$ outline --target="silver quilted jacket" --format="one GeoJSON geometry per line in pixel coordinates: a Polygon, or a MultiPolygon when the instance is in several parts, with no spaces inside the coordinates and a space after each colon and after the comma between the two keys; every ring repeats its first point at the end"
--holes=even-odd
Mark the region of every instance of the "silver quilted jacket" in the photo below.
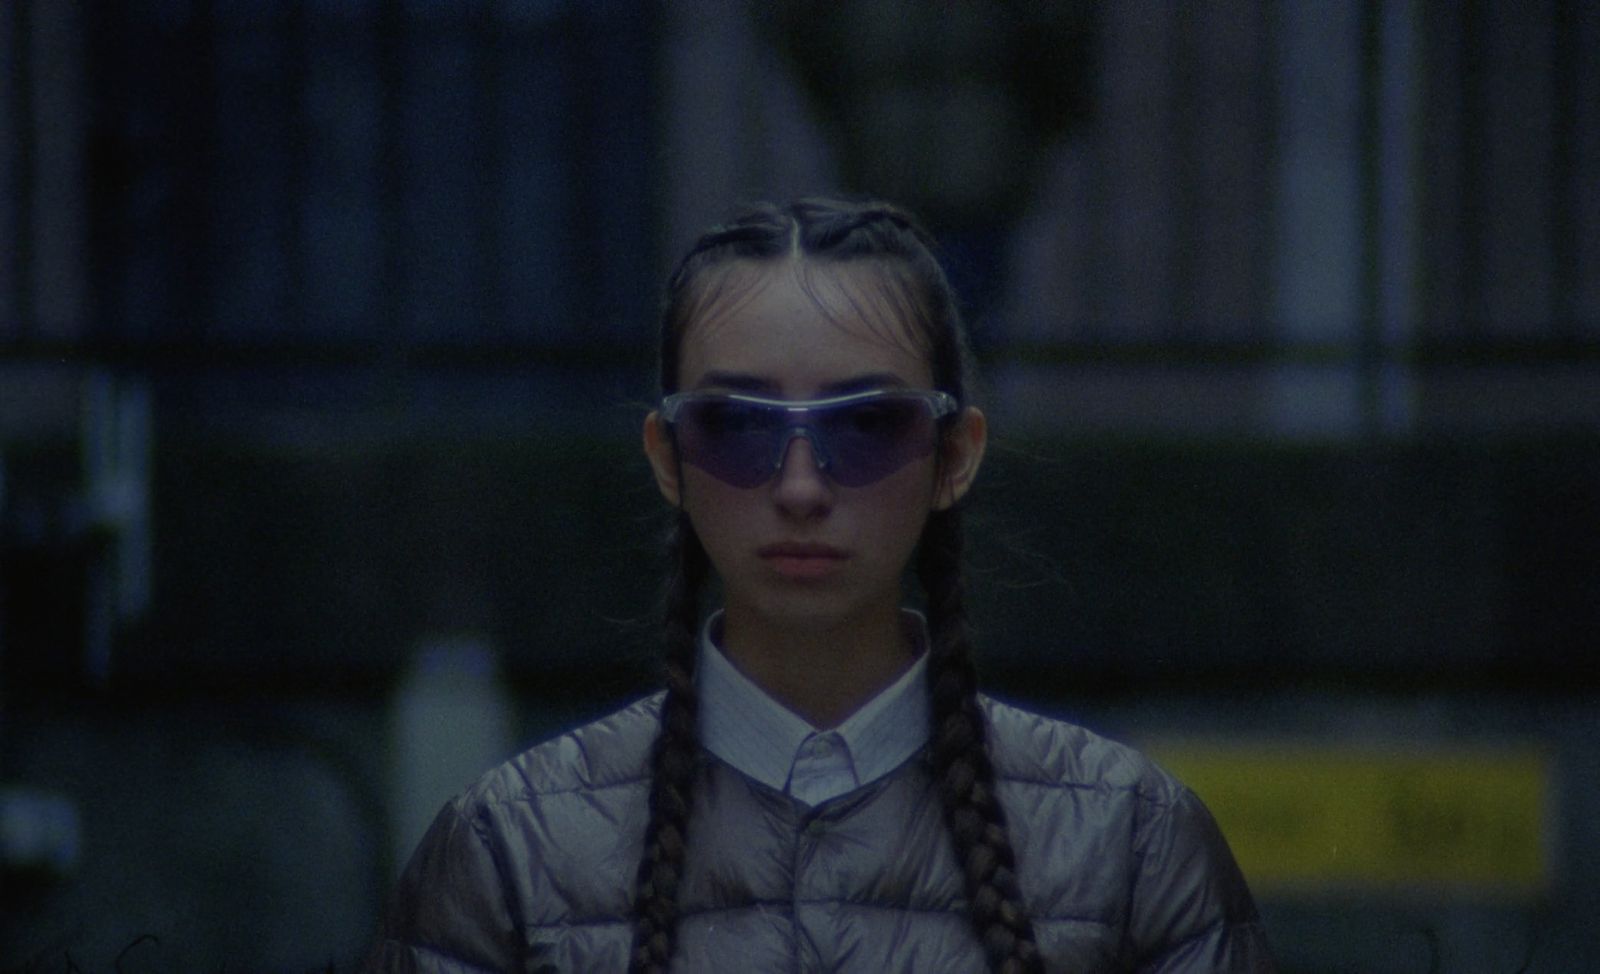
{"type": "MultiPolygon", "coordinates": [[[[875,782],[811,809],[706,755],[691,821],[674,971],[787,972],[980,972],[987,968],[965,910],[963,888],[929,770],[920,756],[875,782]]],[[[403,873],[381,939],[366,958],[369,971],[624,972],[631,941],[630,902],[647,814],[648,754],[658,726],[659,694],[524,753],[491,772],[442,810],[403,873]]],[[[1002,800],[1018,859],[1021,889],[1050,972],[1257,972],[1273,970],[1262,928],[1248,890],[1212,818],[1194,795],[1135,751],[1073,726],[983,698],[1002,800]]]]}

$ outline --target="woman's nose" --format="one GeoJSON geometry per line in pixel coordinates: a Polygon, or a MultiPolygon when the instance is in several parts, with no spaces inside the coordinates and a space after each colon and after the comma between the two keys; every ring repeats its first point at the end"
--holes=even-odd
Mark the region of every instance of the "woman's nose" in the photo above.
{"type": "Polygon", "coordinates": [[[775,497],[779,504],[802,515],[812,514],[831,505],[834,493],[833,486],[820,466],[815,446],[807,435],[798,434],[791,437],[785,446],[774,485],[775,497]]]}

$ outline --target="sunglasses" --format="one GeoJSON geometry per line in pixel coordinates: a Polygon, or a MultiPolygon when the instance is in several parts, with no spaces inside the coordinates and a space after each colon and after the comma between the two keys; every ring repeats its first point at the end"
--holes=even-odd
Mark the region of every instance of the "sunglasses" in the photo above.
{"type": "Polygon", "coordinates": [[[958,410],[954,397],[939,391],[879,390],[814,400],[788,401],[735,393],[705,392],[676,393],[663,398],[659,414],[671,427],[682,459],[730,485],[743,488],[757,487],[771,480],[781,468],[791,440],[801,436],[808,441],[819,469],[841,487],[861,487],[880,480],[914,460],[934,452],[940,419],[958,410]]]}

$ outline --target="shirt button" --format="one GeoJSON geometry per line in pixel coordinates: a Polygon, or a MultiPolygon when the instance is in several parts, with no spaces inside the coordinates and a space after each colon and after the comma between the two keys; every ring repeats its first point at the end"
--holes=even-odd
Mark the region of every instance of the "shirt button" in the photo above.
{"type": "Polygon", "coordinates": [[[833,749],[831,740],[827,738],[817,738],[812,745],[812,751],[815,756],[820,757],[825,757],[831,754],[833,749]]]}
{"type": "Polygon", "coordinates": [[[805,833],[811,837],[819,837],[825,833],[826,827],[823,821],[819,819],[814,819],[805,825],[805,833]]]}

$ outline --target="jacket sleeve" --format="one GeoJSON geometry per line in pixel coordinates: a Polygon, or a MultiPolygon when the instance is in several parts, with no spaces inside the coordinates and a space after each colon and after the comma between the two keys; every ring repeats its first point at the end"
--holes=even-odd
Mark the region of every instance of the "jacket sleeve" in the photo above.
{"type": "Polygon", "coordinates": [[[516,971],[522,969],[522,949],[498,857],[486,831],[457,800],[441,810],[404,870],[390,904],[380,938],[365,959],[363,970],[370,972],[437,972],[516,971]]]}
{"type": "Polygon", "coordinates": [[[1260,918],[1243,877],[1221,833],[1207,809],[1193,793],[1180,785],[1171,800],[1146,806],[1150,816],[1137,835],[1139,861],[1130,913],[1130,941],[1135,969],[1142,974],[1196,974],[1218,972],[1233,974],[1269,974],[1275,970],[1260,918]]]}

